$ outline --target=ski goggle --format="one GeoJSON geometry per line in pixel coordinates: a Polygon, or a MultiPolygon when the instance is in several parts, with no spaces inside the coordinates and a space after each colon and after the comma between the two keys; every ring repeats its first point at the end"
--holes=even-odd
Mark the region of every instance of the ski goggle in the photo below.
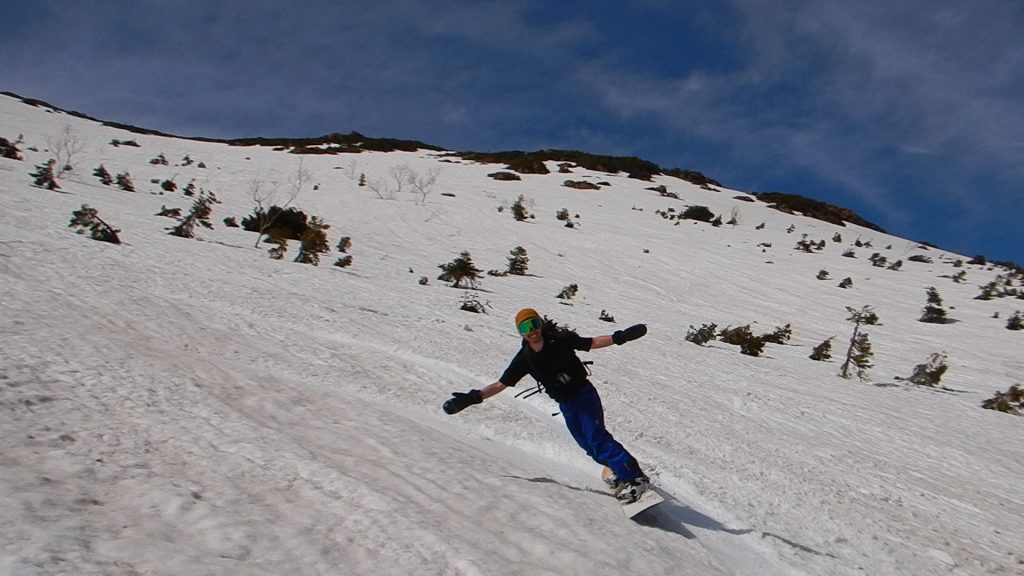
{"type": "Polygon", "coordinates": [[[522,335],[524,335],[530,332],[535,329],[540,329],[542,326],[542,322],[540,318],[536,317],[532,317],[522,322],[517,325],[518,332],[522,335]]]}

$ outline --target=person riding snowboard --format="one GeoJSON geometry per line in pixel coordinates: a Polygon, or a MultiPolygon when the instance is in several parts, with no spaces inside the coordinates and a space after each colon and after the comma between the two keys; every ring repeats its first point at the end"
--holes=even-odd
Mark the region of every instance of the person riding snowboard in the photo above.
{"type": "Polygon", "coordinates": [[[638,324],[612,334],[588,338],[571,331],[553,329],[553,323],[546,323],[534,309],[526,308],[517,313],[515,321],[518,332],[522,337],[522,346],[498,380],[480,389],[454,393],[442,406],[446,414],[455,414],[517,384],[527,373],[537,380],[546,393],[558,404],[568,429],[575,440],[593,460],[605,467],[602,476],[621,503],[634,502],[649,486],[649,478],[644,474],[635,458],[605,429],[603,405],[597,391],[588,378],[587,370],[576,354],[576,350],[588,351],[613,345],[620,345],[644,336],[648,330],[644,324],[638,324]]]}

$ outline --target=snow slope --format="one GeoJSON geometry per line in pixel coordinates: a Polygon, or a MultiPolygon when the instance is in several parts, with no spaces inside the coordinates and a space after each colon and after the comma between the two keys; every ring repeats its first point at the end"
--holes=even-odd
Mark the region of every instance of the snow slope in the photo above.
{"type": "Polygon", "coordinates": [[[787,575],[1024,574],[1023,419],[979,408],[982,401],[1020,381],[1024,333],[1004,328],[1020,299],[975,300],[980,287],[1007,271],[952,263],[964,257],[853,226],[840,227],[736,199],[737,190],[704,190],[672,177],[646,182],[581,169],[499,183],[486,175],[501,169],[426,152],[296,156],[283,151],[138,135],[0,95],[0,136],[19,143],[25,159],[0,161],[0,574],[600,574],[787,575]],[[586,354],[605,403],[609,429],[653,471],[668,501],[635,522],[625,519],[543,395],[519,400],[509,391],[453,417],[439,410],[450,392],[484,386],[497,378],[519,345],[511,317],[527,305],[590,336],[645,321],[650,334],[635,342],[586,354]],[[284,191],[301,168],[313,175],[294,205],[330,224],[330,243],[350,235],[353,266],[334,268],[335,252],[311,266],[271,258],[253,234],[221,223],[253,212],[252,181],[284,191]],[[791,323],[793,338],[755,358],[717,341],[701,348],[683,339],[690,327],[713,322],[721,327],[750,324],[758,334],[791,323]],[[169,178],[216,193],[212,228],[187,241],[165,233],[176,222],[154,214],[165,206],[189,209],[192,199],[153,184],[169,178]],[[468,249],[479,269],[502,269],[516,245],[528,251],[530,276],[484,277],[475,291],[455,289],[436,279],[438,267],[468,249]],[[852,328],[846,307],[874,306],[882,324],[866,327],[876,354],[866,382],[836,376],[852,328]],[[82,145],[57,193],[32,186],[31,171],[54,155],[46,148],[70,134],[82,145]],[[122,246],[93,241],[67,227],[72,212],[84,203],[121,230],[122,246]],[[940,350],[950,358],[942,389],[921,389],[896,380],[940,350]],[[720,227],[662,218],[655,211],[701,204],[739,224],[720,227]],[[425,200],[388,182],[395,167],[439,178],[425,200]],[[918,322],[929,285],[937,287],[955,324],[918,322]],[[103,186],[91,173],[101,163],[112,173],[131,172],[138,193],[103,186]],[[832,362],[808,360],[811,347],[835,335],[832,362]],[[522,194],[536,218],[516,223],[507,207],[522,194]],[[872,266],[867,259],[874,251],[905,264],[899,272],[872,266]],[[458,310],[467,293],[488,304],[486,315],[458,310]],[[359,173],[395,193],[388,200],[357,183],[359,173]],[[804,234],[827,247],[813,255],[793,249],[804,234]],[[562,187],[565,179],[609,183],[596,191],[562,187]],[[554,296],[574,282],[580,294],[568,303],[554,296]],[[569,229],[554,215],[564,207],[579,226],[569,229]],[[647,189],[660,183],[681,197],[676,201],[647,189]],[[858,238],[873,245],[842,257],[858,238]],[[111,139],[135,140],[140,147],[111,146],[111,139]],[[914,253],[930,256],[933,264],[907,261],[914,253]],[[597,319],[603,309],[616,318],[614,325],[597,319]],[[207,167],[179,165],[186,155],[207,167]],[[161,152],[171,165],[149,164],[161,152]],[[966,283],[947,278],[966,269],[966,283]]]}

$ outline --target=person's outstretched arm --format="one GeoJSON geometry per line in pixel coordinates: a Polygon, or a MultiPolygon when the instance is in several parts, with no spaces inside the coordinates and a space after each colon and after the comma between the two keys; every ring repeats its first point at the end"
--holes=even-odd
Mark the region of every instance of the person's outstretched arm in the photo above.
{"type": "Polygon", "coordinates": [[[472,405],[479,404],[485,399],[493,396],[508,388],[503,383],[497,381],[480,389],[473,389],[467,392],[456,392],[452,393],[452,397],[443,404],[443,410],[448,414],[454,414],[459,412],[472,405]]]}
{"type": "Polygon", "coordinates": [[[623,330],[619,330],[610,335],[592,337],[591,350],[607,347],[613,344],[621,345],[625,343],[639,338],[643,336],[647,333],[647,328],[645,324],[637,324],[623,330]]]}

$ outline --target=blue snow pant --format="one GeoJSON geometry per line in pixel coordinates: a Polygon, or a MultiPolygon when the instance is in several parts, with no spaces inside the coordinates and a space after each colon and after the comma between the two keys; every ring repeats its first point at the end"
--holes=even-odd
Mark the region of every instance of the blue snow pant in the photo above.
{"type": "Polygon", "coordinates": [[[603,406],[597,391],[591,382],[587,382],[574,397],[558,404],[567,427],[575,440],[593,460],[611,469],[620,481],[628,481],[643,475],[636,460],[605,428],[603,406]]]}

